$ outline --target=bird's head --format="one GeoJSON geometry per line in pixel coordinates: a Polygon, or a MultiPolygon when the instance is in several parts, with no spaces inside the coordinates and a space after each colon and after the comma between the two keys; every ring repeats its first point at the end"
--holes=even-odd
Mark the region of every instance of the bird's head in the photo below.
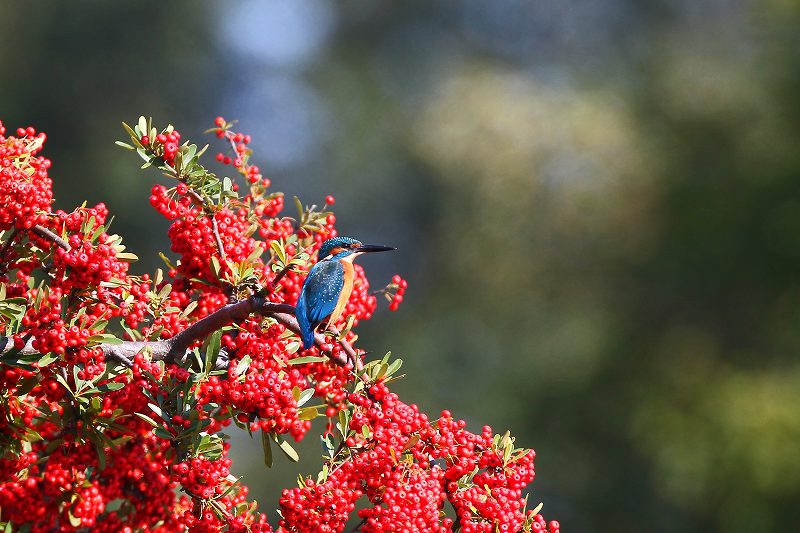
{"type": "Polygon", "coordinates": [[[336,258],[341,259],[347,257],[365,253],[395,250],[395,248],[386,246],[376,245],[366,245],[355,239],[347,237],[334,237],[323,242],[320,248],[318,256],[321,261],[330,258],[336,258]]]}

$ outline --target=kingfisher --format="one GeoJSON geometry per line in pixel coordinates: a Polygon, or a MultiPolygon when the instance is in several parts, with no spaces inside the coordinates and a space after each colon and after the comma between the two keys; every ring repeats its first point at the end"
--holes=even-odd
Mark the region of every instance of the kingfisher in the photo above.
{"type": "Polygon", "coordinates": [[[355,275],[353,260],[361,254],[394,250],[397,248],[378,245],[366,245],[355,239],[347,237],[334,237],[323,242],[318,253],[319,260],[311,269],[303,285],[296,307],[296,317],[300,327],[304,349],[310,349],[314,344],[314,334],[316,327],[328,318],[325,329],[336,322],[343,312],[353,289],[355,275]]]}

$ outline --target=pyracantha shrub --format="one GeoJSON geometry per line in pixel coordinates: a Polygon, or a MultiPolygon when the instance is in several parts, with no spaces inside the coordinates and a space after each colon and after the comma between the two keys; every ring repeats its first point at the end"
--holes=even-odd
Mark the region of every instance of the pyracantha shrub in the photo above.
{"type": "Polygon", "coordinates": [[[159,131],[143,116],[120,144],[167,177],[151,188],[150,204],[172,224],[168,233],[172,254],[162,256],[167,267],[150,275],[132,275],[128,265],[137,259],[109,229],[110,217],[105,205],[54,212],[48,160],[40,155],[46,136],[28,127],[8,136],[0,123],[0,486],[0,522],[5,531],[196,532],[273,531],[265,515],[257,511],[228,456],[229,445],[221,431],[232,424],[262,438],[267,468],[273,463],[273,449],[297,461],[291,441],[305,438],[315,417],[328,421],[321,437],[325,453],[322,471],[283,491],[273,524],[288,532],[381,531],[484,532],[559,531],[558,522],[546,523],[537,510],[527,510],[523,490],[534,479],[534,451],[516,448],[510,435],[495,435],[488,426],[473,434],[447,412],[433,419],[398,398],[387,386],[399,377],[400,359],[365,360],[364,352],[354,347],[358,322],[372,318],[381,293],[396,310],[408,285],[399,275],[379,291],[372,291],[362,268],[355,265],[356,282],[343,316],[303,351],[293,308],[322,241],[337,235],[330,195],[321,208],[296,203],[297,215],[284,215],[284,198],[251,162],[250,139],[219,116],[211,130],[225,145],[215,159],[232,168],[235,179],[217,177],[199,163],[205,150],[185,141],[171,125],[159,131]]]}

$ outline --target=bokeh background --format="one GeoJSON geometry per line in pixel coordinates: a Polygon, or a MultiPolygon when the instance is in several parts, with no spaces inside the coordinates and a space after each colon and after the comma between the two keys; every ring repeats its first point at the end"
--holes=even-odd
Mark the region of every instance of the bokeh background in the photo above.
{"type": "MultiPolygon", "coordinates": [[[[396,315],[384,310],[361,328],[361,345],[379,355],[389,349],[404,359],[408,377],[396,386],[405,398],[433,414],[447,407],[477,430],[485,423],[516,432],[519,444],[537,449],[537,475],[529,498],[570,532],[783,532],[800,530],[800,144],[800,6],[790,0],[572,0],[356,1],[302,0],[75,2],[46,1],[0,3],[0,119],[9,127],[32,125],[47,132],[58,207],[106,201],[115,217],[114,228],[143,260],[135,267],[143,272],[159,266],[156,251],[168,247],[164,223],[148,208],[147,195],[158,174],[139,172],[137,162],[112,142],[123,137],[119,122],[145,114],[174,124],[196,142],[217,114],[240,120],[240,128],[253,134],[257,160],[278,189],[312,203],[333,192],[340,232],[398,246],[399,252],[363,261],[376,287],[398,271],[411,282],[404,304],[396,315]]],[[[280,488],[319,468],[319,442],[311,435],[301,448],[303,464],[263,468],[260,443],[233,431],[235,468],[273,519],[280,488]]]]}

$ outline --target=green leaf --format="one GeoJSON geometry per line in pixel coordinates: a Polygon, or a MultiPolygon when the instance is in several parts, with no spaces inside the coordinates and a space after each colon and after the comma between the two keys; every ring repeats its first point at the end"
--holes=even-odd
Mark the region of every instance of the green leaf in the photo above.
{"type": "Polygon", "coordinates": [[[418,443],[420,439],[420,435],[419,434],[415,434],[409,438],[402,450],[401,453],[405,453],[411,449],[418,443]]]}
{"type": "Polygon", "coordinates": [[[327,361],[327,358],[322,356],[305,356],[291,359],[288,363],[291,365],[296,365],[308,363],[323,362],[327,361]]]}
{"type": "Polygon", "coordinates": [[[132,140],[134,139],[138,140],[138,137],[135,132],[127,123],[123,122],[122,121],[122,125],[126,132],[128,133],[132,140]]]}
{"type": "Polygon", "coordinates": [[[158,437],[167,440],[172,440],[173,436],[166,430],[162,427],[158,427],[154,428],[153,433],[158,437]]]}
{"type": "Polygon", "coordinates": [[[121,261],[130,263],[138,261],[140,259],[135,254],[126,252],[119,252],[116,254],[116,258],[121,261]]]}
{"type": "Polygon", "coordinates": [[[31,377],[23,379],[18,385],[14,394],[18,397],[23,396],[27,394],[38,384],[38,380],[36,376],[31,377]]]}
{"type": "Polygon", "coordinates": [[[249,366],[251,362],[251,357],[248,355],[246,355],[238,362],[234,372],[237,377],[243,377],[249,366]]]}
{"type": "Polygon", "coordinates": [[[74,528],[78,528],[82,525],[82,521],[80,518],[76,517],[73,515],[71,510],[69,510],[68,513],[68,517],[70,525],[74,528]]]}
{"type": "Polygon", "coordinates": [[[102,393],[112,392],[124,388],[127,384],[120,382],[108,382],[97,386],[96,389],[102,393]]]}
{"type": "Polygon", "coordinates": [[[292,354],[298,352],[301,346],[301,343],[297,341],[293,341],[293,342],[288,343],[286,347],[286,351],[288,354],[292,354]]]}
{"type": "Polygon", "coordinates": [[[150,424],[155,427],[158,427],[159,425],[157,422],[148,416],[142,413],[134,413],[135,415],[144,420],[150,424]]]}
{"type": "Polygon", "coordinates": [[[99,344],[105,344],[118,345],[123,343],[124,341],[118,338],[111,334],[104,333],[100,334],[93,335],[88,338],[88,343],[99,344]]]}
{"type": "Polygon", "coordinates": [[[105,445],[99,436],[102,435],[91,430],[88,434],[89,439],[93,444],[97,455],[98,461],[98,468],[100,471],[104,470],[106,466],[106,462],[105,445]]]}
{"type": "Polygon", "coordinates": [[[379,366],[378,368],[378,372],[376,378],[377,379],[379,379],[385,376],[388,369],[388,365],[387,364],[382,362],[379,366]]]}
{"type": "Polygon", "coordinates": [[[181,312],[179,318],[184,319],[190,316],[190,315],[198,305],[198,301],[190,301],[186,306],[181,312]]]}
{"type": "Polygon", "coordinates": [[[293,462],[298,462],[300,458],[299,459],[299,455],[289,443],[288,441],[284,440],[282,436],[276,433],[272,433],[272,437],[274,441],[278,444],[280,448],[289,459],[293,462]]]}
{"type": "Polygon", "coordinates": [[[303,219],[305,210],[304,209],[302,203],[298,197],[294,195],[293,199],[298,212],[298,220],[302,220],[303,219]]]}
{"type": "Polygon", "coordinates": [[[160,300],[164,300],[169,295],[172,290],[172,285],[168,283],[168,284],[164,285],[159,291],[157,297],[160,300]]]}
{"type": "Polygon", "coordinates": [[[159,252],[159,255],[162,260],[169,269],[175,269],[177,268],[171,261],[163,252],[159,252]]]}
{"type": "Polygon", "coordinates": [[[331,434],[327,434],[320,437],[322,444],[324,456],[329,458],[333,458],[335,451],[335,447],[332,435],[331,434]]]}
{"type": "Polygon", "coordinates": [[[319,408],[322,406],[313,406],[311,407],[306,407],[298,409],[298,419],[303,420],[312,420],[320,416],[319,408]]]}
{"type": "Polygon", "coordinates": [[[213,461],[221,457],[223,450],[223,443],[222,438],[217,435],[202,434],[196,448],[196,452],[203,455],[208,459],[213,461]]]}
{"type": "Polygon", "coordinates": [[[207,340],[207,345],[205,350],[204,369],[206,373],[214,369],[217,357],[219,354],[221,346],[221,341],[222,331],[217,329],[207,340]]]}
{"type": "Polygon", "coordinates": [[[349,433],[350,414],[350,410],[340,410],[338,414],[338,422],[337,427],[340,433],[345,440],[349,433]]]}
{"type": "Polygon", "coordinates": [[[210,256],[210,265],[212,272],[217,279],[222,279],[220,278],[221,272],[221,265],[219,261],[216,256],[210,256]]]}
{"type": "Polygon", "coordinates": [[[403,362],[402,359],[396,359],[388,368],[385,375],[389,376],[393,375],[401,367],[403,362]]]}
{"type": "Polygon", "coordinates": [[[269,468],[271,468],[273,464],[273,456],[270,441],[269,435],[267,432],[261,431],[262,442],[262,446],[264,455],[264,459],[265,465],[269,468]]]}
{"type": "Polygon", "coordinates": [[[170,418],[161,408],[161,407],[153,403],[148,403],[148,407],[156,414],[166,422],[170,422],[170,418]]]}
{"type": "Polygon", "coordinates": [[[298,398],[296,400],[298,408],[302,406],[306,403],[313,397],[315,390],[314,388],[310,388],[301,392],[298,398]]]}
{"type": "Polygon", "coordinates": [[[55,361],[59,358],[57,354],[51,353],[46,353],[38,360],[38,364],[40,368],[46,367],[55,361]]]}

